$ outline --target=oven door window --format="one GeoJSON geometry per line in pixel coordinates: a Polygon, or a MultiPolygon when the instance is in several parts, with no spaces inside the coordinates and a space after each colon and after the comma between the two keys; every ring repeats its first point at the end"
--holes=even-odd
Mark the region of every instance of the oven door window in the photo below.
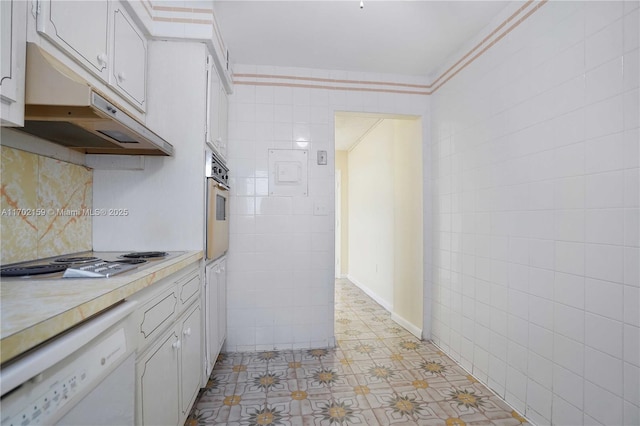
{"type": "Polygon", "coordinates": [[[226,220],[226,198],[223,196],[216,194],[216,220],[218,221],[222,221],[226,220]]]}

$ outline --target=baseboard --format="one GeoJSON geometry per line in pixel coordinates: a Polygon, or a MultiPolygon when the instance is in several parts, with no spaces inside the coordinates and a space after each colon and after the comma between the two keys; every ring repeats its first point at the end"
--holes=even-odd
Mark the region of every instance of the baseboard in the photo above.
{"type": "Polygon", "coordinates": [[[391,319],[393,320],[408,331],[419,339],[422,339],[422,329],[414,325],[399,315],[393,312],[393,306],[387,301],[383,299],[376,294],[370,289],[359,282],[351,276],[347,274],[346,278],[360,289],[391,314],[391,319]]]}
{"type": "Polygon", "coordinates": [[[412,334],[419,339],[422,339],[422,330],[411,323],[402,317],[395,313],[391,312],[391,319],[393,320],[412,334]]]}
{"type": "Polygon", "coordinates": [[[359,282],[351,276],[347,274],[347,279],[359,288],[366,294],[373,299],[376,303],[380,304],[383,308],[392,313],[392,305],[387,301],[383,299],[375,293],[370,289],[359,282]]]}

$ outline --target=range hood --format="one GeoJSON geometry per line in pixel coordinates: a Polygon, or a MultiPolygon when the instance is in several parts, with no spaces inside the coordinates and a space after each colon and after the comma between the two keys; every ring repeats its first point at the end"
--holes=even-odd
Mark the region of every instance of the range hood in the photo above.
{"type": "Polygon", "coordinates": [[[172,145],[150,130],[143,124],[125,112],[118,106],[63,64],[33,43],[27,43],[25,95],[25,126],[16,129],[87,154],[161,155],[166,156],[173,156],[174,149],[172,145]]]}

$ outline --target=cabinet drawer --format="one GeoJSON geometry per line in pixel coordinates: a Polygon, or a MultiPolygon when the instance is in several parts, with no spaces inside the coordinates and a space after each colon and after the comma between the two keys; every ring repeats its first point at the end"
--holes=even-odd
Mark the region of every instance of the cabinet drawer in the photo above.
{"type": "Polygon", "coordinates": [[[182,306],[186,306],[199,294],[201,285],[200,275],[197,271],[192,274],[186,277],[178,283],[178,290],[180,297],[180,301],[182,306]]]}
{"type": "Polygon", "coordinates": [[[178,299],[175,288],[176,287],[172,286],[148,302],[139,312],[139,337],[140,347],[160,333],[165,328],[169,326],[173,323],[172,319],[176,314],[178,306],[178,299]]]}

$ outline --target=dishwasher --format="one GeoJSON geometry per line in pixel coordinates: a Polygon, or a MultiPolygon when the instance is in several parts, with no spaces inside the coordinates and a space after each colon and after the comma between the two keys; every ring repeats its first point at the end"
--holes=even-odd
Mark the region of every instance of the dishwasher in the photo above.
{"type": "Polygon", "coordinates": [[[1,426],[53,425],[133,425],[135,420],[135,329],[130,315],[136,305],[136,301],[125,301],[46,342],[0,368],[0,394],[1,426]]]}

